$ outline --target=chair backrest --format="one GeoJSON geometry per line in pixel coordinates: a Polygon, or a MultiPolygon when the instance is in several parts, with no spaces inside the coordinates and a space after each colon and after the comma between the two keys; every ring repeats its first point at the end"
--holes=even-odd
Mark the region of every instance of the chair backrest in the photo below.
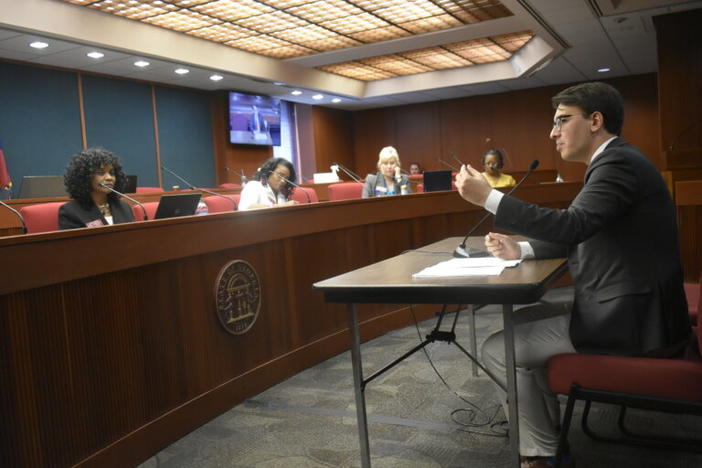
{"type": "Polygon", "coordinates": [[[203,198],[204,203],[206,204],[208,209],[208,213],[226,212],[235,211],[238,209],[238,203],[240,196],[236,195],[237,199],[233,198],[236,197],[232,195],[216,196],[212,195],[207,197],[203,198]]]}
{"type": "Polygon", "coordinates": [[[239,184],[233,183],[223,183],[219,185],[219,188],[228,189],[240,189],[243,187],[239,184]]]}
{"type": "MultiPolygon", "coordinates": [[[[158,207],[159,202],[146,202],[142,204],[146,210],[147,217],[148,221],[154,219],[156,211],[158,207]]],[[[143,211],[139,205],[132,205],[132,210],[134,217],[135,221],[143,221],[143,211]]]]}
{"type": "Polygon", "coordinates": [[[362,197],[363,184],[355,182],[342,182],[342,183],[329,184],[328,189],[329,199],[332,201],[337,200],[354,199],[362,197]]]}
{"type": "Polygon", "coordinates": [[[59,230],[58,219],[58,214],[59,208],[66,202],[50,202],[46,203],[26,206],[21,208],[20,212],[25,222],[28,233],[35,233],[55,231],[59,230]]]}
{"type": "Polygon", "coordinates": [[[291,199],[296,201],[299,203],[317,203],[319,200],[316,191],[312,188],[303,187],[299,187],[294,190],[292,194],[291,199]],[[305,195],[306,192],[308,196],[305,195]]]}
{"type": "Polygon", "coordinates": [[[137,187],[136,189],[136,193],[156,192],[165,192],[163,191],[165,190],[160,187],[137,187]]]}

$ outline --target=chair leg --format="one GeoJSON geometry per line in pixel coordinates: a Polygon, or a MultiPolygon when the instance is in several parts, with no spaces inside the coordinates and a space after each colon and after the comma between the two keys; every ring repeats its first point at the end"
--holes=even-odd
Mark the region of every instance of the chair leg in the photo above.
{"type": "Polygon", "coordinates": [[[568,434],[572,418],[574,408],[574,404],[577,398],[572,390],[568,397],[565,414],[564,415],[562,426],[559,438],[555,460],[555,468],[560,468],[568,441],[568,434]]]}

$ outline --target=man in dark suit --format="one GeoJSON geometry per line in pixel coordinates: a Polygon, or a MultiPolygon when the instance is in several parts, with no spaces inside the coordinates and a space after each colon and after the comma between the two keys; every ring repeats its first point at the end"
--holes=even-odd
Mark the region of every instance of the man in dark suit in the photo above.
{"type": "MultiPolygon", "coordinates": [[[[455,179],[462,198],[494,213],[496,227],[534,239],[527,242],[516,242],[507,236],[491,233],[486,236],[486,247],[495,256],[506,259],[567,257],[574,284],[575,294],[573,305],[532,308],[523,314],[534,319],[515,327],[515,339],[522,467],[538,468],[551,466],[557,443],[559,421],[557,400],[545,383],[545,367],[549,357],[565,352],[580,352],[634,356],[669,357],[682,350],[690,334],[680,258],[674,206],[664,182],[654,165],[638,150],[619,137],[623,121],[623,100],[617,90],[605,83],[586,83],[568,88],[552,98],[555,113],[551,136],[563,160],[588,164],[583,188],[567,209],[552,209],[524,202],[490,188],[479,172],[465,165],[455,179]]],[[[503,336],[501,332],[489,338],[483,347],[483,357],[487,367],[498,375],[505,376],[503,336]]]]}

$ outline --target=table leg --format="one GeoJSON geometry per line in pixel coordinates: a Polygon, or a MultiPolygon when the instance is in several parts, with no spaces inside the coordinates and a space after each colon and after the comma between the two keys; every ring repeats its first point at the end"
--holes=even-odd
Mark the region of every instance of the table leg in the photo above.
{"type": "MultiPolygon", "coordinates": [[[[470,338],[471,352],[473,356],[477,358],[477,337],[475,317],[476,307],[473,303],[468,306],[469,314],[470,334],[470,338]]],[[[477,364],[475,361],[471,361],[472,363],[472,377],[479,377],[477,364]]]]}
{"type": "Polygon", "coordinates": [[[509,432],[510,454],[516,467],[520,467],[519,456],[519,426],[516,376],[515,361],[514,331],[513,320],[513,306],[510,304],[503,304],[503,319],[507,382],[507,397],[509,413],[509,432]]]}
{"type": "Polygon", "coordinates": [[[351,352],[356,410],[359,435],[359,442],[361,454],[361,467],[366,468],[371,468],[370,458],[365,399],[363,384],[363,375],[362,362],[360,350],[360,336],[359,332],[356,308],[355,304],[348,304],[348,324],[351,334],[352,343],[351,352]]]}

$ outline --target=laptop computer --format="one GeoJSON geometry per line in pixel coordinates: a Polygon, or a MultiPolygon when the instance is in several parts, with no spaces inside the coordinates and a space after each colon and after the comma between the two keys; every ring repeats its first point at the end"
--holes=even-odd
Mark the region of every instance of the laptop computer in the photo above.
{"type": "Polygon", "coordinates": [[[452,172],[449,170],[438,170],[436,171],[425,171],[423,174],[423,188],[424,192],[446,191],[452,189],[452,172]]]}
{"type": "Polygon", "coordinates": [[[23,176],[20,187],[18,198],[38,198],[61,197],[68,197],[64,183],[64,176],[23,176]]]}
{"type": "Polygon", "coordinates": [[[154,219],[159,219],[183,216],[189,216],[194,214],[201,196],[201,193],[188,193],[184,194],[167,194],[162,196],[160,200],[155,214],[154,219]]]}
{"type": "Polygon", "coordinates": [[[136,192],[137,184],[137,175],[126,175],[126,183],[124,187],[123,188],[123,193],[134,193],[136,192]]]}

